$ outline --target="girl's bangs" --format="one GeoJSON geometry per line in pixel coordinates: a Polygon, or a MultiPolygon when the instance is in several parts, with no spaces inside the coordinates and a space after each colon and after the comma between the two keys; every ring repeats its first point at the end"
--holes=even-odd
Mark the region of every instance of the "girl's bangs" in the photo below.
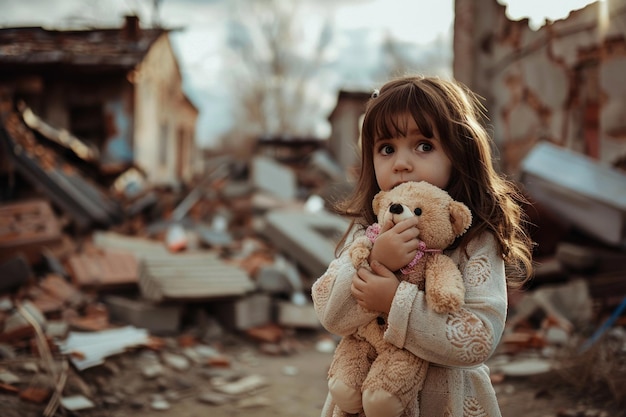
{"type": "Polygon", "coordinates": [[[428,115],[433,114],[433,112],[429,105],[428,101],[421,90],[412,85],[406,85],[405,87],[380,96],[373,100],[380,100],[380,102],[375,102],[371,108],[368,126],[370,132],[372,132],[374,140],[385,138],[403,137],[407,135],[408,131],[408,116],[412,117],[421,133],[428,138],[433,138],[433,130],[428,115]]]}

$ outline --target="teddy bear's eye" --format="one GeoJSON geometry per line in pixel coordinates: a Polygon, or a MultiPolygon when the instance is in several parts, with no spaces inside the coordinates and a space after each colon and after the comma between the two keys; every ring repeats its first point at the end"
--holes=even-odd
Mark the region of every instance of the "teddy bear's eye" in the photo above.
{"type": "Polygon", "coordinates": [[[422,213],[422,209],[418,207],[418,209],[417,207],[414,211],[415,215],[420,216],[422,213]]]}

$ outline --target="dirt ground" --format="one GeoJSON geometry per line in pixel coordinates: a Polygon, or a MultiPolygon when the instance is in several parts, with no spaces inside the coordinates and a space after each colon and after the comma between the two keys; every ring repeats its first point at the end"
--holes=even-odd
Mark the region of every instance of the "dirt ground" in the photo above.
{"type": "MultiPolygon", "coordinates": [[[[179,417],[234,417],[238,416],[257,417],[319,417],[327,391],[326,373],[333,354],[318,348],[327,335],[317,333],[294,338],[297,342],[297,349],[291,354],[273,355],[261,352],[258,343],[238,339],[222,348],[230,361],[225,371],[243,376],[262,377],[266,384],[256,390],[233,396],[221,405],[208,404],[200,399],[203,393],[211,390],[211,380],[219,370],[198,365],[182,371],[169,370],[158,379],[145,379],[137,366],[142,357],[142,351],[128,352],[108,359],[106,365],[88,369],[68,379],[66,392],[91,393],[90,397],[96,404],[95,408],[63,414],[59,411],[57,415],[85,417],[129,417],[139,415],[146,417],[174,416],[179,417]],[[167,400],[168,406],[161,410],[155,410],[150,406],[156,394],[167,400]]],[[[555,375],[545,374],[537,376],[509,378],[495,384],[503,417],[617,417],[626,415],[616,407],[578,395],[562,383],[555,375]]],[[[0,393],[0,417],[33,417],[42,415],[43,406],[20,401],[15,395],[0,393]]]]}

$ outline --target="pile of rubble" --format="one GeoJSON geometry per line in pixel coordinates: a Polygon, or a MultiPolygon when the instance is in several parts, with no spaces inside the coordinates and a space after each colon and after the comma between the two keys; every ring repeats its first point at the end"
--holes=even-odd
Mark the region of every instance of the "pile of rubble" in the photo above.
{"type": "MultiPolygon", "coordinates": [[[[242,336],[261,354],[279,355],[296,353],[302,344],[302,332],[322,332],[310,301],[310,287],[335,256],[335,244],[349,223],[325,209],[334,171],[324,165],[288,164],[260,155],[244,166],[225,156],[211,159],[206,177],[190,188],[174,190],[150,187],[134,167],[108,183],[89,181],[82,167],[45,147],[17,119],[2,129],[5,155],[16,166],[15,183],[29,185],[19,198],[0,203],[0,407],[17,415],[54,415],[60,409],[73,411],[120,407],[167,409],[171,400],[191,395],[208,404],[222,404],[267,384],[263,376],[242,374],[233,363],[242,336]],[[114,392],[106,382],[112,375],[123,378],[126,373],[142,375],[140,388],[132,384],[114,392]],[[198,391],[196,381],[210,381],[207,389],[198,391]]],[[[505,390],[507,379],[546,373],[559,375],[564,383],[582,387],[580,381],[593,381],[615,404],[626,403],[623,387],[626,368],[626,322],[622,316],[626,301],[626,253],[619,234],[611,233],[607,242],[597,237],[593,225],[564,222],[557,205],[548,206],[539,198],[529,212],[534,223],[538,265],[536,277],[524,292],[511,292],[509,322],[501,345],[490,364],[496,389],[505,390]]],[[[596,204],[601,212],[606,203],[624,219],[625,208],[606,199],[582,198],[561,200],[596,204]]],[[[538,197],[541,189],[531,160],[526,167],[526,187],[538,197]]],[[[336,340],[326,339],[325,350],[332,351],[336,340]]]]}
{"type": "MultiPolygon", "coordinates": [[[[268,195],[253,195],[250,185],[219,179],[201,184],[168,208],[168,194],[157,200],[162,218],[150,220],[146,210],[109,229],[68,234],[50,202],[40,198],[0,205],[2,240],[0,316],[3,370],[0,374],[0,388],[9,406],[6,394],[27,403],[47,405],[43,415],[53,415],[59,405],[70,411],[112,405],[140,401],[130,390],[126,398],[112,397],[97,386],[98,379],[83,380],[80,375],[94,368],[113,367],[145,375],[145,384],[154,384],[155,392],[163,394],[163,386],[210,377],[212,390],[196,393],[201,401],[218,404],[267,383],[262,377],[237,373],[230,365],[233,349],[223,350],[224,339],[236,333],[256,342],[256,349],[265,354],[290,354],[299,349],[295,331],[320,330],[309,295],[312,281],[332,258],[337,235],[348,223],[326,213],[308,211],[303,204],[279,202],[268,195]],[[181,381],[163,379],[168,371],[187,371],[181,381]],[[79,391],[67,384],[82,379],[79,391]],[[185,205],[190,209],[179,219],[175,218],[185,205]],[[137,366],[115,365],[117,360],[137,366]],[[131,356],[115,359],[122,351],[131,356]],[[32,376],[37,375],[38,384],[33,385],[32,376]]],[[[148,400],[153,409],[167,407],[168,397],[148,400]]]]}

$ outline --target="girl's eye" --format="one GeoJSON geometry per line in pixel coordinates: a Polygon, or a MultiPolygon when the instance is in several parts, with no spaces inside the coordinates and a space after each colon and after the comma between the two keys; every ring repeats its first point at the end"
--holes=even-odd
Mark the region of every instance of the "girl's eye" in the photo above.
{"type": "Polygon", "coordinates": [[[421,152],[429,152],[433,150],[433,145],[427,142],[423,142],[418,145],[417,150],[421,152]]]}
{"type": "Polygon", "coordinates": [[[386,144],[381,146],[379,152],[383,155],[388,155],[393,153],[394,152],[394,148],[390,145],[386,144]]]}

